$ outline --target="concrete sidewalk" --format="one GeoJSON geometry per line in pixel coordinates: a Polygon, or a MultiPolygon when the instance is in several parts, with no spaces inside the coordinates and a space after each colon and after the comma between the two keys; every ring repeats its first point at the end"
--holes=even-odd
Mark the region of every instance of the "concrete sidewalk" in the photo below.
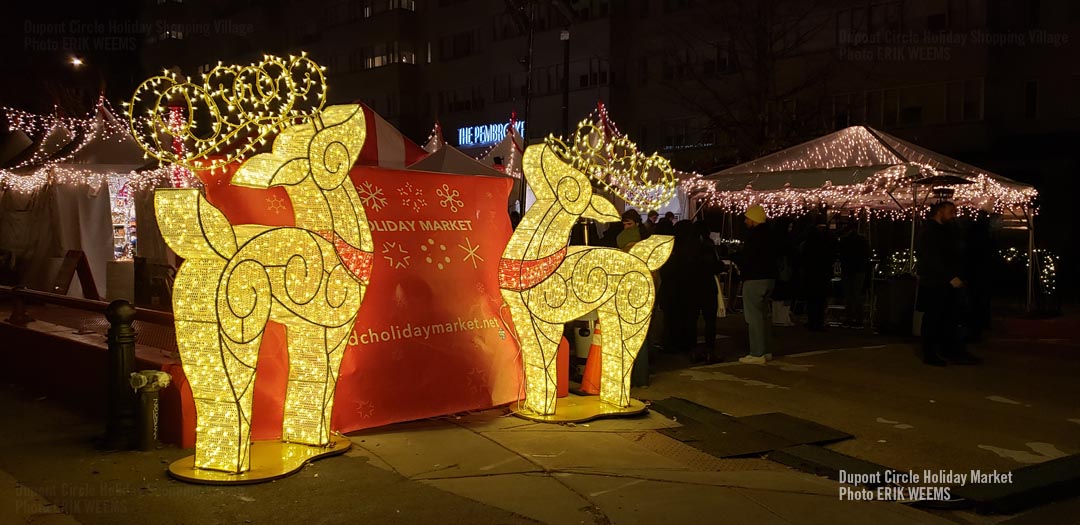
{"type": "Polygon", "coordinates": [[[653,412],[635,419],[602,420],[576,425],[550,425],[525,421],[493,410],[466,416],[406,424],[351,435],[357,447],[348,454],[368,456],[374,464],[409,479],[547,523],[696,523],[719,520],[729,523],[781,524],[790,523],[875,523],[880,524],[949,523],[931,515],[897,504],[840,502],[836,482],[796,472],[762,459],[718,459],[654,431],[679,424],[653,412]]]}
{"type": "Polygon", "coordinates": [[[840,502],[837,483],[794,471],[762,459],[717,459],[654,431],[677,423],[654,413],[633,419],[599,421],[572,426],[548,425],[523,421],[498,410],[403,424],[351,434],[355,447],[345,455],[316,462],[290,478],[259,485],[231,487],[189,485],[171,480],[164,474],[166,464],[191,452],[168,447],[154,452],[101,452],[93,446],[101,427],[48,402],[6,387],[0,394],[0,470],[6,472],[6,485],[19,488],[0,504],[19,513],[3,516],[5,523],[239,523],[659,523],[726,523],[919,524],[950,523],[935,516],[897,504],[840,502]]]}

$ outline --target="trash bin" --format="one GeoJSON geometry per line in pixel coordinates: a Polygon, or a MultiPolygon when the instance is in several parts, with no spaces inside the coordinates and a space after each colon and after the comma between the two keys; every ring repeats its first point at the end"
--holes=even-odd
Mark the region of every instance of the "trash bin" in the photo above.
{"type": "Polygon", "coordinates": [[[167,387],[171,381],[171,376],[166,372],[155,370],[144,370],[131,374],[131,387],[139,393],[138,410],[138,444],[139,450],[146,451],[154,450],[158,444],[159,398],[160,389],[167,387]]]}

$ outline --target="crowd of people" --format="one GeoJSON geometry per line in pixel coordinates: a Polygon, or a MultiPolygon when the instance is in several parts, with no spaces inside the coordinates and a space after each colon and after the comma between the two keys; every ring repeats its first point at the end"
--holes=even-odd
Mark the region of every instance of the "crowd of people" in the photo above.
{"type": "MultiPolygon", "coordinates": [[[[805,304],[806,331],[826,331],[826,313],[830,296],[842,296],[843,318],[837,320],[842,327],[861,328],[865,321],[866,290],[872,271],[870,244],[854,220],[830,225],[823,215],[811,214],[800,219],[770,218],[761,206],[752,206],[744,214],[745,233],[735,245],[715,245],[706,221],[677,220],[671,211],[662,216],[650,210],[644,220],[638,211],[629,208],[622,215],[622,224],[613,224],[600,235],[595,224],[585,223],[575,230],[570,243],[609,246],[628,251],[634,244],[654,234],[674,236],[671,255],[658,273],[657,307],[661,315],[662,336],[659,344],[664,352],[688,354],[692,362],[720,360],[717,342],[717,315],[724,306],[724,295],[741,297],[741,307],[748,330],[748,352],[738,361],[750,364],[765,364],[774,357],[773,325],[790,325],[793,303],[805,304]],[[733,279],[722,281],[739,287],[741,294],[731,294],[717,277],[731,274],[733,279]]],[[[917,243],[918,279],[917,309],[922,312],[923,361],[928,365],[973,364],[979,361],[965,350],[962,339],[977,340],[989,317],[988,266],[982,263],[994,249],[986,222],[974,223],[963,240],[954,226],[956,207],[946,201],[933,206],[917,243]],[[959,324],[966,326],[966,337],[960,336],[959,324]]]]}

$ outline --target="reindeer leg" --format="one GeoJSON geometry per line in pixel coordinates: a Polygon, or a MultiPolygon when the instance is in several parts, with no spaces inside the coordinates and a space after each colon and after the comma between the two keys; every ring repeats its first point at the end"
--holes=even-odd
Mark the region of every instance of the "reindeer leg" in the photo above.
{"type": "Polygon", "coordinates": [[[633,365],[647,334],[654,298],[654,294],[651,279],[638,272],[632,272],[625,275],[620,282],[615,296],[599,307],[599,316],[603,334],[601,342],[603,358],[600,400],[621,407],[630,406],[630,382],[633,365]]]}
{"type": "Polygon", "coordinates": [[[289,373],[285,404],[282,437],[283,441],[322,446],[330,442],[330,426],[334,397],[341,361],[353,322],[340,327],[324,327],[294,318],[288,324],[289,373]]]}
{"type": "Polygon", "coordinates": [[[510,310],[521,349],[525,385],[525,407],[541,415],[549,415],[554,413],[555,409],[557,391],[555,363],[555,356],[561,336],[562,326],[545,322],[530,315],[525,302],[525,295],[519,292],[503,290],[503,296],[510,310]]]}
{"type": "Polygon", "coordinates": [[[238,473],[249,470],[250,413],[258,343],[243,345],[226,342],[218,317],[215,291],[226,262],[192,258],[183,264],[175,281],[174,310],[178,347],[185,375],[192,391],[196,410],[196,444],[195,467],[238,473]]]}

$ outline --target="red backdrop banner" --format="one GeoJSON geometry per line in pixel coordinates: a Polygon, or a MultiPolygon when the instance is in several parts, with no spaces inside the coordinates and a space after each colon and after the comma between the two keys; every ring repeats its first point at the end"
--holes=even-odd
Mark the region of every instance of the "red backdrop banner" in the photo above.
{"type": "MultiPolygon", "coordinates": [[[[508,403],[521,397],[521,369],[517,344],[511,335],[509,312],[503,307],[497,279],[498,262],[511,233],[506,204],[512,179],[451,175],[357,166],[349,173],[364,205],[374,241],[375,265],[340,371],[332,422],[333,428],[343,432],[508,403]]],[[[272,322],[265,333],[259,355],[253,410],[253,439],[280,438],[288,359],[284,327],[272,322]]],[[[229,185],[233,170],[202,175],[208,199],[235,224],[293,225],[292,209],[284,189],[256,190],[229,185]]]]}

